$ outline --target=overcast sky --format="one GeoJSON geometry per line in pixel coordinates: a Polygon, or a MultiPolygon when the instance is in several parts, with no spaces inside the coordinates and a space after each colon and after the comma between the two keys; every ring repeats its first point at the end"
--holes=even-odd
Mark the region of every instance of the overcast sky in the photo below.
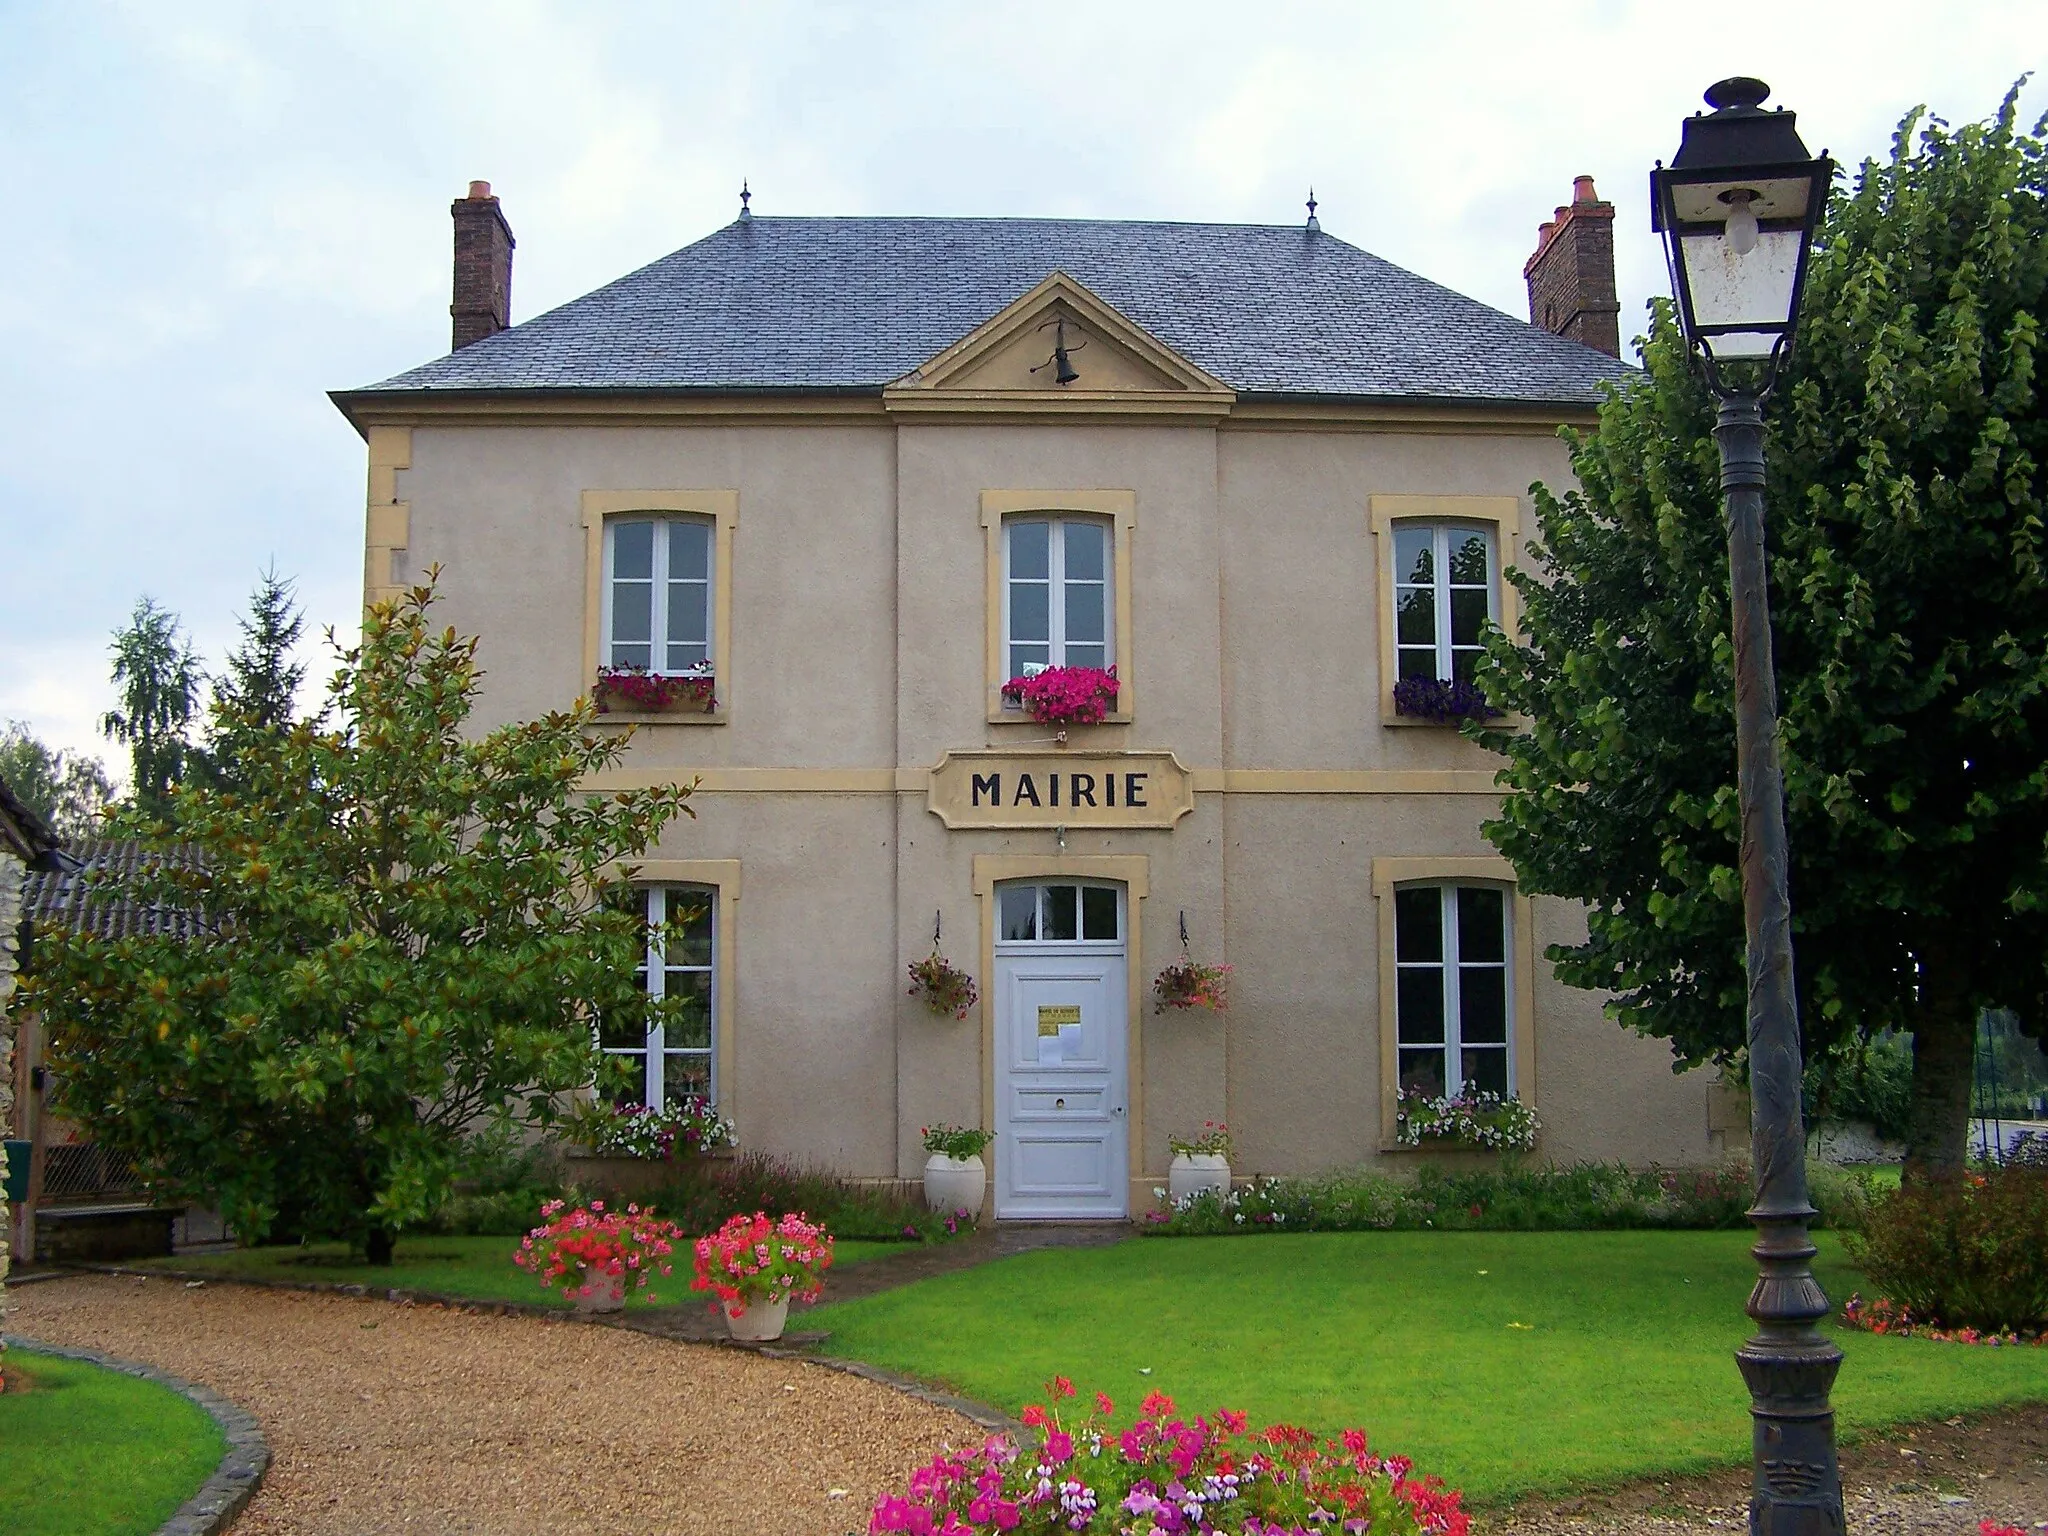
{"type": "Polygon", "coordinates": [[[1614,203],[1625,338],[1663,274],[1647,224],[1645,178],[1711,80],[1752,72],[1798,113],[1807,144],[1850,161],[1882,151],[1901,112],[1922,101],[1955,122],[1989,114],[2017,75],[2048,62],[2048,26],[2039,3],[1530,4],[972,3],[341,4],[0,2],[0,701],[0,721],[22,719],[54,745],[119,757],[94,726],[109,703],[106,638],[145,591],[183,616],[209,665],[219,664],[249,589],[268,561],[297,580],[312,625],[351,628],[360,599],[364,452],[324,391],[373,382],[447,350],[450,202],[473,177],[492,181],[518,237],[512,318],[524,320],[700,237],[734,217],[743,175],[760,214],[1040,215],[1295,223],[1313,183],[1324,230],[1525,319],[1521,269],[1539,222],[1585,172],[1614,203]]]}

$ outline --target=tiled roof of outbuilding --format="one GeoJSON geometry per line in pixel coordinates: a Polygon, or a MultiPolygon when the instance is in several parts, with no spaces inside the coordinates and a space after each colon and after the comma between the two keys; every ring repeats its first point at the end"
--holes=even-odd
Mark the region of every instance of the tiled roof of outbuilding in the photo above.
{"type": "Polygon", "coordinates": [[[961,338],[1055,271],[1064,271],[1152,334],[1244,395],[1584,406],[1598,402],[1600,384],[1627,371],[1617,359],[1516,320],[1326,234],[1297,227],[1034,219],[757,217],[736,222],[587,296],[353,395],[487,391],[876,392],[961,338]]]}
{"type": "Polygon", "coordinates": [[[108,940],[160,932],[188,935],[197,930],[194,913],[137,899],[131,884],[158,862],[191,869],[202,868],[199,852],[182,846],[160,851],[128,838],[87,841],[72,851],[75,856],[63,870],[32,871],[25,881],[23,911],[32,928],[68,927],[108,940]]]}

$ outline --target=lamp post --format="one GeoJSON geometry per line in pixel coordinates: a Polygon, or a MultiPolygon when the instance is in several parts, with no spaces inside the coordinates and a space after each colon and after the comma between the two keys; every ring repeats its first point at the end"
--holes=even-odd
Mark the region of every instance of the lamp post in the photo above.
{"type": "Polygon", "coordinates": [[[1663,235],[1684,333],[1700,354],[1719,407],[1717,426],[1729,551],[1741,827],[1740,862],[1747,946],[1747,1032],[1751,1086],[1757,1279],[1746,1308],[1759,1330],[1736,1353],[1752,1397],[1754,1474],[1749,1523],[1755,1536],[1839,1536],[1845,1526],[1829,1393],[1843,1356],[1816,1327],[1831,1308],[1813,1273],[1801,1093],[1802,1067],[1791,939],[1787,852],[1764,544],[1764,448],[1762,407],[1793,337],[1813,233],[1833,175],[1827,157],[1809,158],[1790,111],[1764,109],[1768,86],[1741,77],[1719,82],[1705,94],[1712,111],[1686,120],[1679,153],[1652,173],[1652,227],[1663,235]]]}

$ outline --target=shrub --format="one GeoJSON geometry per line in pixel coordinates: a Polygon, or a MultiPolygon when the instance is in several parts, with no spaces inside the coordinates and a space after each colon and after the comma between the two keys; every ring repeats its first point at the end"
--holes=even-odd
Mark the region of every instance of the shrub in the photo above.
{"type": "Polygon", "coordinates": [[[1907,1186],[1875,1206],[1851,1242],[1851,1254],[1883,1298],[1933,1326],[1956,1329],[2037,1331],[2048,1325],[2048,1174],[2032,1168],[1991,1168],[1953,1179],[1931,1180],[1907,1186]]]}
{"type": "MultiPolygon", "coordinates": [[[[1436,1230],[1740,1229],[1752,1198],[1750,1171],[1742,1162],[1701,1169],[1631,1169],[1617,1162],[1528,1167],[1511,1164],[1500,1168],[1461,1170],[1423,1164],[1408,1179],[1362,1169],[1303,1178],[1259,1179],[1224,1196],[1206,1191],[1152,1215],[1145,1230],[1166,1236],[1279,1231],[1436,1230]]],[[[1875,1198],[1870,1175],[1815,1168],[1813,1194],[1821,1225],[1855,1227],[1875,1198]]]]}
{"type": "Polygon", "coordinates": [[[827,1172],[790,1164],[763,1153],[743,1151],[730,1160],[683,1160],[674,1165],[674,1175],[649,1196],[649,1202],[689,1231],[711,1232],[735,1215],[770,1209],[807,1212],[845,1240],[933,1240],[950,1236],[945,1219],[928,1209],[921,1196],[895,1186],[857,1184],[827,1172]]]}
{"type": "Polygon", "coordinates": [[[457,1163],[453,1194],[440,1205],[422,1229],[438,1235],[522,1236],[542,1221],[542,1206],[567,1194],[555,1148],[547,1142],[528,1140],[514,1123],[499,1122],[466,1138],[457,1163]]]}
{"type": "Polygon", "coordinates": [[[1091,1411],[1062,1411],[1061,1402],[1077,1395],[1071,1382],[1061,1376],[1047,1385],[1051,1403],[1026,1406],[1022,1422],[1037,1434],[1034,1444],[1020,1445],[1007,1435],[991,1437],[977,1453],[944,1452],[911,1476],[906,1494],[880,1497],[871,1515],[869,1533],[956,1533],[1181,1532],[1268,1533],[1372,1531],[1377,1536],[1464,1536],[1470,1525],[1459,1494],[1432,1478],[1414,1478],[1408,1458],[1375,1455],[1360,1429],[1324,1441],[1299,1426],[1274,1425],[1252,1434],[1246,1414],[1226,1409],[1185,1420],[1168,1395],[1151,1393],[1130,1428],[1116,1429],[1113,1400],[1097,1392],[1091,1411]]]}

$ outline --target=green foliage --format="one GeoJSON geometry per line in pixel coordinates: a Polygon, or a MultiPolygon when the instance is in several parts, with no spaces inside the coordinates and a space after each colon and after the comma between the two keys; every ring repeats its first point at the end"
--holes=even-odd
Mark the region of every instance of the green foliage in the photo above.
{"type": "Polygon", "coordinates": [[[303,631],[303,620],[293,593],[293,583],[266,569],[251,597],[249,611],[240,622],[242,642],[227,658],[227,671],[211,679],[211,707],[206,749],[196,765],[210,787],[220,790],[241,789],[237,767],[259,733],[284,731],[293,722],[297,694],[306,668],[292,660],[292,653],[303,631]]]}
{"type": "Polygon", "coordinates": [[[112,678],[121,697],[118,706],[102,718],[101,727],[106,736],[131,748],[132,794],[136,808],[144,817],[159,818],[168,812],[173,790],[183,777],[192,750],[187,737],[203,677],[197,658],[176,616],[145,595],[139,599],[127,626],[114,634],[112,678]]]}
{"type": "Polygon", "coordinates": [[[1874,1207],[1850,1251],[1879,1293],[1923,1321],[1947,1328],[2032,1332],[2048,1327],[2048,1169],[1994,1167],[1960,1178],[1929,1181],[1902,1189],[1874,1207]]]}
{"type": "MultiPolygon", "coordinates": [[[[1767,415],[1771,581],[1802,1021],[1810,1057],[1883,1030],[1914,1032],[1921,1055],[1919,1157],[1961,1158],[1970,1029],[1980,1005],[2012,1004],[2037,1032],[2048,1020],[2048,611],[2042,471],[2048,436],[2036,378],[2048,276],[2048,144],[2015,128],[2011,96],[1995,121],[1955,129],[1909,116],[1887,162],[1871,162],[1832,199],[1815,253],[1797,348],[1767,415]]],[[[1492,638],[1486,694],[1530,722],[1526,730],[1466,729],[1505,757],[1503,811],[1487,835],[1515,865],[1523,888],[1586,902],[1588,937],[1547,951],[1563,981],[1609,992],[1621,1023],[1671,1041],[1681,1063],[1732,1060],[1743,1050],[1745,989],[1726,561],[1711,403],[1665,302],[1657,302],[1640,374],[1610,395],[1596,436],[1572,439],[1579,488],[1561,497],[1534,486],[1541,540],[1513,579],[1525,612],[1526,644],[1492,638]]]]}
{"type": "Polygon", "coordinates": [[[743,1151],[731,1158],[685,1158],[677,1160],[675,1176],[644,1201],[688,1232],[710,1233],[735,1214],[797,1212],[825,1226],[836,1239],[891,1241],[943,1239],[955,1235],[944,1216],[928,1209],[923,1200],[893,1186],[857,1184],[825,1171],[792,1165],[761,1152],[743,1151]]]}
{"type": "Polygon", "coordinates": [[[20,1350],[7,1352],[8,1391],[0,1394],[0,1504],[8,1536],[151,1536],[206,1481],[226,1449],[218,1428],[202,1408],[167,1387],[99,1366],[20,1350]]]}
{"type": "Polygon", "coordinates": [[[470,1236],[522,1236],[541,1222],[540,1206],[567,1193],[560,1158],[551,1142],[535,1138],[508,1116],[464,1138],[456,1156],[451,1194],[422,1226],[422,1230],[438,1234],[470,1236]]]}
{"type": "Polygon", "coordinates": [[[22,722],[14,721],[0,729],[0,777],[25,805],[43,819],[63,842],[73,843],[100,835],[103,815],[114,800],[114,788],[99,759],[48,747],[22,722]]]}
{"type": "Polygon", "coordinates": [[[1806,1075],[1806,1107],[1809,1120],[1868,1121],[1882,1138],[1901,1142],[1909,1135],[1913,1069],[1911,1037],[1883,1030],[1873,1035],[1847,1038],[1831,1052],[1808,1063],[1806,1075]]]}
{"type": "Polygon", "coordinates": [[[246,1242],[272,1230],[343,1237],[387,1258],[392,1234],[440,1208],[454,1180],[464,1127],[495,1114],[544,1128],[556,1118],[554,1095],[588,1086],[602,1069],[592,1017],[652,1018],[656,1009],[633,978],[643,919],[601,898],[685,804],[683,787],[587,796],[578,786],[619,760],[620,742],[591,735],[588,705],[472,736],[466,729],[479,684],[474,641],[428,625],[429,587],[369,611],[358,648],[344,652],[321,717],[251,739],[235,764],[239,794],[184,785],[149,836],[196,853],[198,862],[161,861],[124,894],[182,919],[114,942],[67,930],[43,935],[29,980],[31,1002],[47,1023],[63,1112],[117,1154],[133,1160],[163,1193],[217,1203],[246,1242]]]}
{"type": "MultiPolygon", "coordinates": [[[[1620,1163],[1581,1163],[1565,1166],[1448,1170],[1425,1163],[1410,1180],[1362,1169],[1298,1178],[1261,1179],[1223,1196],[1205,1190],[1150,1220],[1142,1231],[1157,1236],[1243,1235],[1308,1231],[1463,1230],[1733,1229],[1744,1226],[1751,1197],[1750,1170],[1739,1162],[1705,1170],[1632,1169],[1620,1163]]],[[[1854,1226],[1875,1197],[1867,1176],[1817,1166],[1812,1172],[1812,1199],[1821,1212],[1819,1225],[1854,1226]]]]}

